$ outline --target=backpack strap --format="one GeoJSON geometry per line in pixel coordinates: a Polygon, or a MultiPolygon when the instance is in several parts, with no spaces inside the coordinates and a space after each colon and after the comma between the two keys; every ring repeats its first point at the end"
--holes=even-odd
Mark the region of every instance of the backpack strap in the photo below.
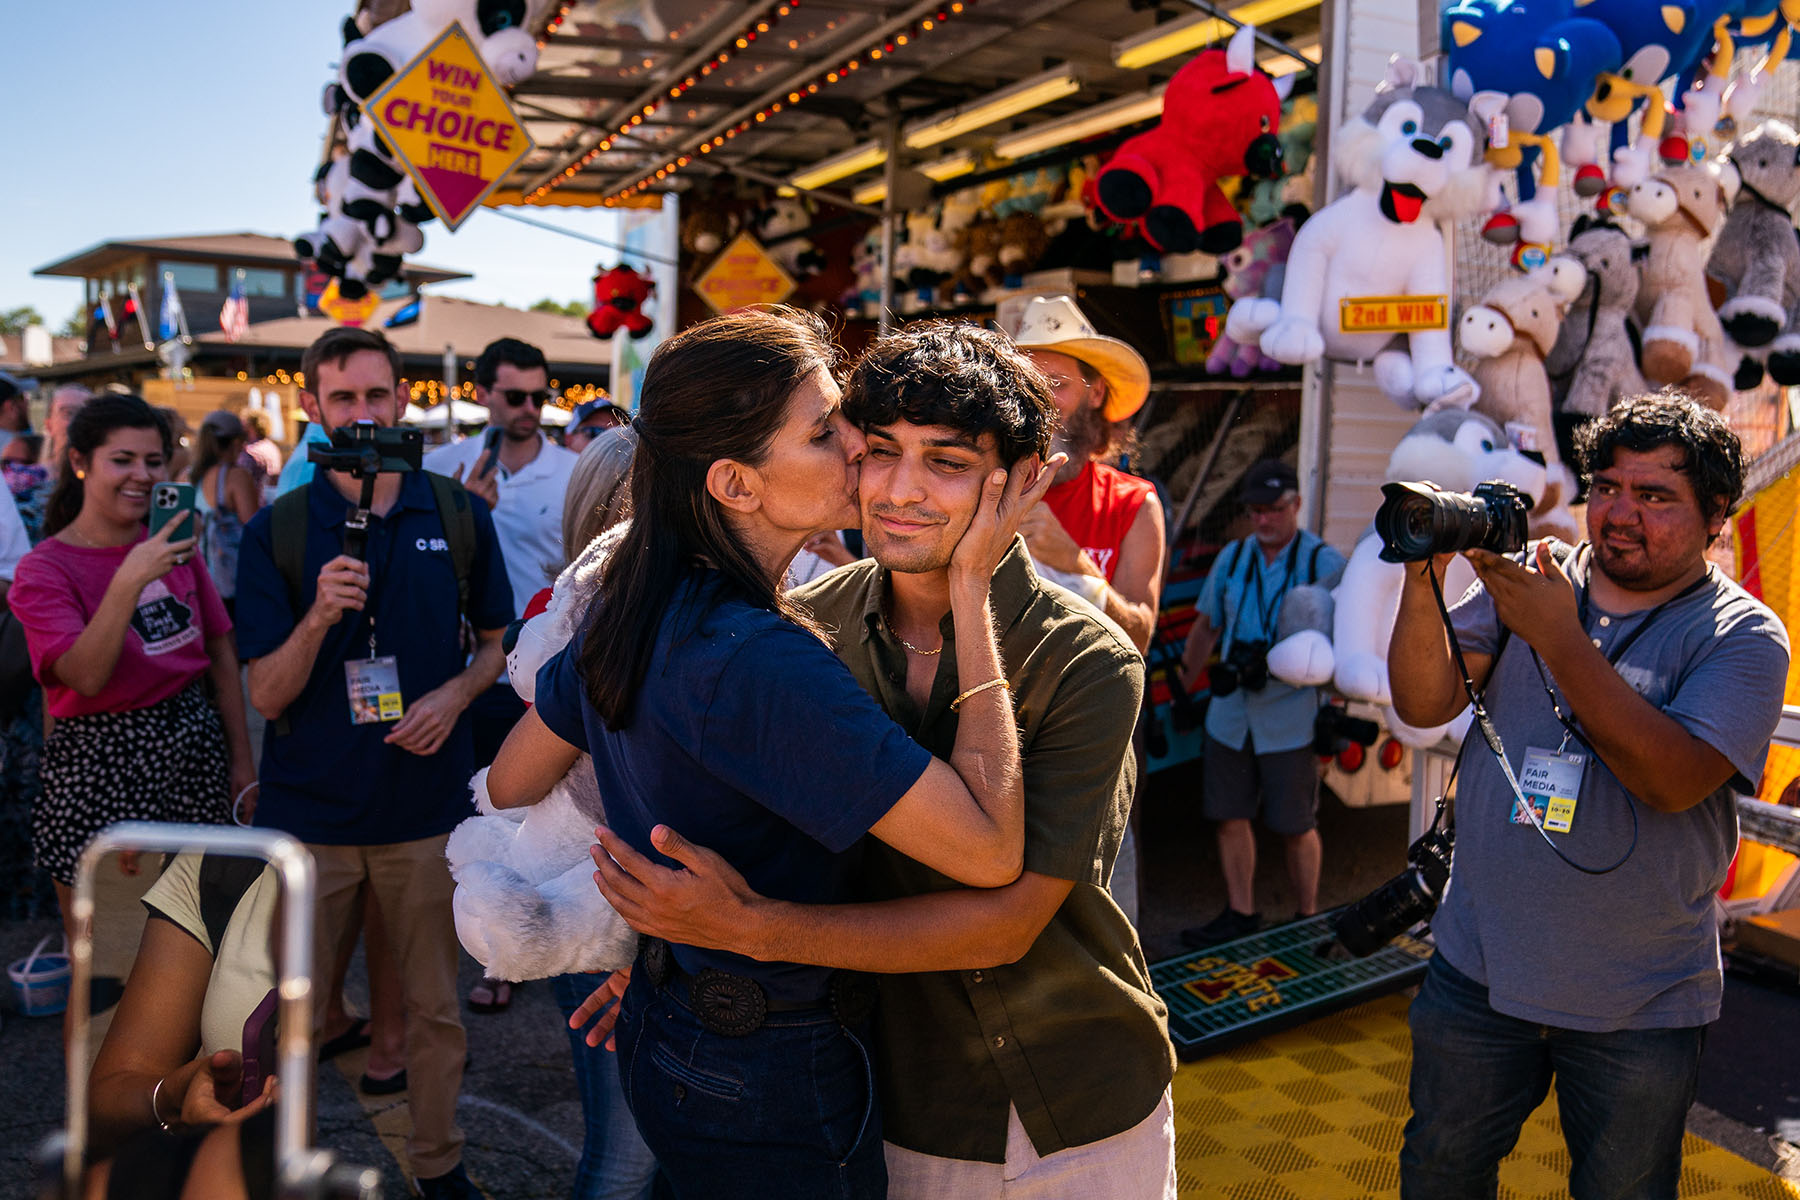
{"type": "Polygon", "coordinates": [[[219,955],[225,930],[247,891],[262,874],[267,866],[262,859],[225,855],[207,854],[202,857],[198,873],[198,894],[200,912],[214,958],[219,955]]]}
{"type": "Polygon", "coordinates": [[[1307,579],[1309,584],[1316,584],[1318,580],[1317,562],[1324,545],[1323,540],[1316,542],[1310,553],[1307,571],[1307,579]]]}
{"type": "Polygon", "coordinates": [[[309,496],[309,487],[300,487],[281,495],[274,503],[271,518],[271,539],[274,562],[286,585],[291,612],[297,621],[302,612],[302,605],[309,496]]]}
{"type": "Polygon", "coordinates": [[[455,479],[433,472],[426,472],[449,547],[458,587],[458,612],[467,614],[471,576],[477,547],[474,519],[467,492],[455,479]]]}

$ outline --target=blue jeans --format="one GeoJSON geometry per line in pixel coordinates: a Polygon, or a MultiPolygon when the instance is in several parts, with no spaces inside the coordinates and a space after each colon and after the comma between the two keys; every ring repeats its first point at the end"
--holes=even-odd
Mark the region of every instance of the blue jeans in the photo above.
{"type": "Polygon", "coordinates": [[[682,1200],[766,1200],[777,1193],[785,1200],[881,1200],[886,1194],[886,1168],[866,1022],[854,1029],[843,1026],[825,1009],[769,1013],[762,1028],[740,1038],[710,1032],[674,993],[653,986],[640,965],[626,992],[616,1033],[620,1071],[628,1104],[674,1195],[682,1200]]]}
{"type": "Polygon", "coordinates": [[[1489,1006],[1487,990],[1434,955],[1409,1015],[1413,1054],[1409,1097],[1414,1113],[1406,1125],[1400,1163],[1402,1200],[1491,1200],[1496,1195],[1499,1163],[1515,1147],[1524,1122],[1543,1100],[1554,1077],[1564,1133],[1572,1162],[1569,1189],[1574,1200],[1676,1200],[1685,1120],[1695,1094],[1705,1026],[1590,1033],[1540,1025],[1499,1014],[1489,1006]]]}
{"type": "Polygon", "coordinates": [[[650,1183],[656,1172],[656,1160],[639,1133],[624,1098],[612,1051],[587,1046],[583,1031],[567,1029],[567,1019],[605,976],[578,973],[558,976],[551,980],[553,994],[564,1016],[585,1123],[585,1135],[571,1200],[642,1200],[650,1194],[650,1183]]]}

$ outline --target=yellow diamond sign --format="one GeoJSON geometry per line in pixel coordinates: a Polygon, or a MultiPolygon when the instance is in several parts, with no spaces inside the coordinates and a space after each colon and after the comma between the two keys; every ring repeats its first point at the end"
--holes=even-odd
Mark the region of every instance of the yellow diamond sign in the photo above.
{"type": "Polygon", "coordinates": [[[460,24],[454,23],[368,101],[363,112],[399,158],[427,204],[454,231],[534,146],[509,102],[460,24]]]}
{"type": "Polygon", "coordinates": [[[719,314],[757,304],[775,304],[785,300],[796,288],[794,281],[749,233],[741,233],[720,255],[695,283],[695,291],[719,314]]]}

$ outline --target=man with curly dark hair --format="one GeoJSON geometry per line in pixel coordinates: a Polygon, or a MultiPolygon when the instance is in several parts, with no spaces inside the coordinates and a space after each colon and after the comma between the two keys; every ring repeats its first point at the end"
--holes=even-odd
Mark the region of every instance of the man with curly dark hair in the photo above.
{"type": "MultiPolygon", "coordinates": [[[[1412,1115],[1401,1156],[1402,1196],[1438,1200],[1494,1196],[1498,1165],[1555,1078],[1571,1160],[1570,1190],[1576,1197],[1676,1197],[1685,1117],[1695,1093],[1704,1028],[1719,1015],[1723,980],[1712,904],[1736,849],[1735,790],[1753,793],[1781,707],[1788,662],[1788,636],[1774,613],[1708,564],[1706,553],[1743,489],[1742,449],[1720,415],[1672,393],[1630,399],[1585,429],[1577,447],[1591,485],[1586,544],[1565,557],[1549,541],[1534,544],[1520,561],[1481,550],[1466,553],[1480,580],[1449,612],[1456,636],[1506,752],[1504,766],[1479,733],[1464,742],[1456,801],[1454,870],[1432,925],[1437,949],[1412,1010],[1412,1115]]],[[[1467,701],[1431,585],[1449,556],[1409,566],[1389,656],[1395,712],[1421,727],[1451,720],[1467,701]]]]}

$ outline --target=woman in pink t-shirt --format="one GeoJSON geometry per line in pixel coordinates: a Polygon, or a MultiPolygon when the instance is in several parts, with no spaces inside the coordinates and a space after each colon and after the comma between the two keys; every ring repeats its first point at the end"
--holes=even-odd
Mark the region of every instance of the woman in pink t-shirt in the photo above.
{"type": "Polygon", "coordinates": [[[34,854],[55,881],[67,925],[76,859],[97,831],[120,820],[226,823],[232,818],[232,799],[255,781],[231,624],[205,566],[194,559],[194,537],[183,519],[148,537],[145,526],[153,483],[167,479],[171,436],[161,417],[137,396],[104,395],[85,404],[68,426],[68,463],[45,513],[48,536],[19,563],[9,600],[25,631],[34,671],[45,690],[46,710],[56,720],[41,756],[42,794],[32,812],[34,854]],[[217,708],[202,677],[210,677],[217,708]]]}

